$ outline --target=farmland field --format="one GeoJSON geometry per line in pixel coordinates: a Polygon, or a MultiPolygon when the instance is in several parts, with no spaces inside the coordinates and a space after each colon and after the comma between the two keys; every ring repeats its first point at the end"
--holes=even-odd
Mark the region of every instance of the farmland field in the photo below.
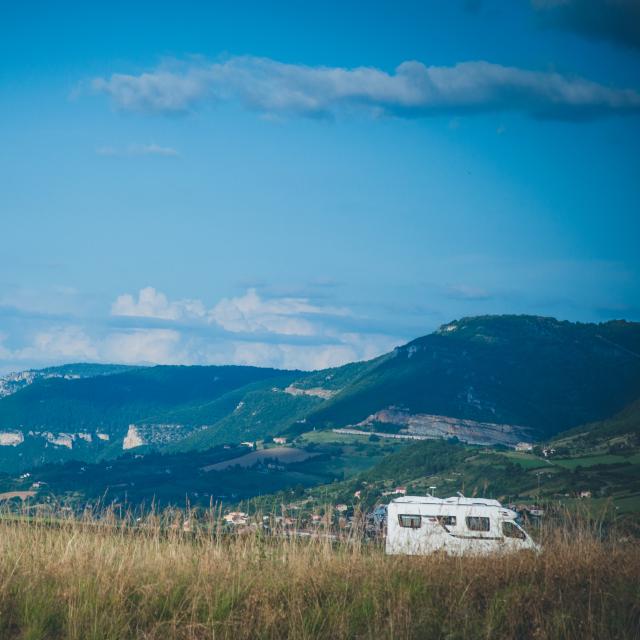
{"type": "Polygon", "coordinates": [[[271,460],[277,461],[282,464],[290,464],[304,461],[314,455],[306,452],[300,449],[289,447],[275,447],[273,448],[253,451],[244,455],[211,465],[203,467],[202,470],[206,472],[211,471],[220,471],[237,466],[245,468],[249,468],[261,462],[265,462],[271,460]]]}
{"type": "Polygon", "coordinates": [[[570,469],[574,469],[579,466],[583,467],[587,467],[599,465],[610,465],[630,463],[636,465],[640,464],[640,454],[636,454],[631,456],[625,457],[618,455],[602,454],[604,455],[595,455],[571,458],[554,459],[553,463],[570,469]]]}

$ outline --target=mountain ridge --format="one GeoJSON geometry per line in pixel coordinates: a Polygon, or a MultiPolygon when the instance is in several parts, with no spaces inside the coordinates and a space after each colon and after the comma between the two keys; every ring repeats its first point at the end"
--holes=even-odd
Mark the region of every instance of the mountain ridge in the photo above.
{"type": "Polygon", "coordinates": [[[605,419],[640,396],[640,323],[617,321],[596,324],[561,321],[549,317],[504,315],[467,317],[444,324],[434,332],[411,341],[375,359],[312,372],[237,366],[178,366],[132,367],[105,375],[65,378],[79,368],[107,372],[110,365],[64,365],[53,377],[37,376],[30,384],[0,399],[0,446],[0,462],[14,469],[44,462],[118,456],[130,425],[146,425],[150,438],[143,444],[161,449],[186,451],[278,435],[294,436],[311,429],[353,428],[394,433],[399,437],[465,436],[464,424],[475,430],[472,442],[514,444],[517,438],[540,439],[578,425],[605,419]]]}

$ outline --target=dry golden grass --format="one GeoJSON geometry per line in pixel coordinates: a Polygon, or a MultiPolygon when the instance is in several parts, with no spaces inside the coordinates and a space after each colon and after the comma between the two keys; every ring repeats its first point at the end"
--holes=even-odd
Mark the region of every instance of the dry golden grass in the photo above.
{"type": "Polygon", "coordinates": [[[108,518],[61,521],[0,519],[0,637],[4,639],[123,639],[284,638],[519,638],[638,638],[640,633],[640,548],[635,541],[600,540],[586,527],[565,528],[547,535],[542,554],[522,553],[498,558],[386,557],[377,545],[360,544],[358,537],[337,545],[326,539],[306,540],[266,537],[256,533],[229,537],[214,531],[190,533],[163,525],[158,516],[150,516],[136,530],[108,518]]]}

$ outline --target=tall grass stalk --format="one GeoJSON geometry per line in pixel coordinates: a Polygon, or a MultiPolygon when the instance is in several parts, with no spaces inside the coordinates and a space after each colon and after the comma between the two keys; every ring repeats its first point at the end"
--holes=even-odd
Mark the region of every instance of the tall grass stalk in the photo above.
{"type": "Polygon", "coordinates": [[[215,506],[194,525],[195,514],[176,510],[119,516],[111,511],[87,511],[81,516],[3,516],[0,520],[0,639],[146,639],[341,638],[578,638],[583,639],[638,638],[640,627],[640,548],[636,541],[602,535],[597,526],[576,521],[541,532],[544,548],[541,554],[521,553],[500,557],[387,557],[379,544],[363,542],[358,532],[338,541],[324,535],[303,539],[278,532],[267,536],[259,528],[232,536],[222,531],[215,506]]]}

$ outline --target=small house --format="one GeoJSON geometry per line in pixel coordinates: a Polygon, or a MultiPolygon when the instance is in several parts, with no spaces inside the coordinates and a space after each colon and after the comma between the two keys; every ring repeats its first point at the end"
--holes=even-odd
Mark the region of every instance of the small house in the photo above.
{"type": "Polygon", "coordinates": [[[224,522],[233,526],[246,525],[248,522],[248,514],[244,512],[231,512],[223,517],[224,522]]]}

